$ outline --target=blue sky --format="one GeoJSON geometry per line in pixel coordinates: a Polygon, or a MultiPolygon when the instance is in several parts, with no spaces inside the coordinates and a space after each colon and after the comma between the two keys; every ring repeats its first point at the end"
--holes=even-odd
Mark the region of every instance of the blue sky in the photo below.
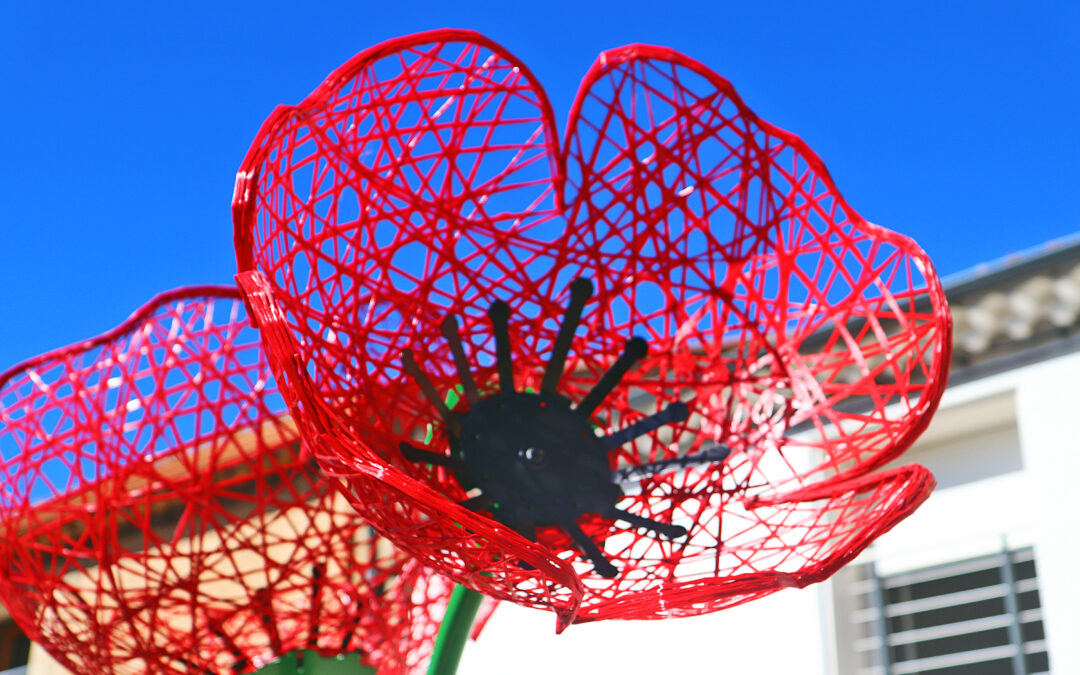
{"type": "Polygon", "coordinates": [[[277,103],[297,103],[339,64],[364,47],[397,35],[444,26],[478,29],[503,44],[527,63],[547,89],[560,121],[564,120],[577,85],[598,51],[630,42],[660,43],[685,51],[729,79],[760,116],[802,136],[822,156],[847,200],[866,218],[915,237],[946,275],[1080,229],[1080,49],[1080,4],[1073,2],[1007,3],[981,2],[630,2],[390,2],[70,3],[4,0],[0,5],[0,196],[3,206],[0,253],[0,367],[108,329],[157,292],[181,285],[230,281],[234,269],[229,206],[234,174],[259,125],[277,103]]]}

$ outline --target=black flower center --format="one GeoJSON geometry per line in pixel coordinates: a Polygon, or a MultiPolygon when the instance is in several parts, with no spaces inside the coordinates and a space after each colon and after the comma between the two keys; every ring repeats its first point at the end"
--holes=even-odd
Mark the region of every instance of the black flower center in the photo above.
{"type": "Polygon", "coordinates": [[[687,529],[618,509],[615,505],[624,495],[620,484],[682,466],[722,461],[729,452],[723,445],[688,457],[665,460],[613,472],[610,467],[607,453],[664,425],[685,421],[690,413],[686,404],[680,402],[607,436],[597,435],[590,416],[625,375],[648,351],[643,338],[628,339],[624,351],[578,405],[555,392],[584,305],[592,293],[592,283],[580,278],[571,285],[571,303],[558,333],[539,393],[515,391],[508,329],[509,307],[497,300],[488,312],[495,332],[500,392],[481,398],[466,359],[456,321],[450,316],[442,323],[470,409],[462,415],[452,413],[407,349],[403,359],[405,370],[413,377],[442,418],[456,447],[450,456],[401,444],[405,459],[449,467],[463,484],[479,488],[481,494],[464,502],[469,509],[489,511],[495,519],[532,540],[537,526],[557,525],[566,531],[603,577],[611,578],[619,573],[600,548],[581,528],[577,521],[586,514],[598,514],[672,538],[684,536],[687,529]]]}

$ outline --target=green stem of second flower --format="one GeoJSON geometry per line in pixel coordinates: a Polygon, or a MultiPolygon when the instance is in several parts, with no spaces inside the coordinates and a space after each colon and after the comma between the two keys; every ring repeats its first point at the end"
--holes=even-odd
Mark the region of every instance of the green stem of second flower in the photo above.
{"type": "Polygon", "coordinates": [[[469,636],[475,617],[484,598],[482,594],[462,586],[457,586],[451,596],[436,641],[427,675],[455,675],[465,645],[469,636]]]}

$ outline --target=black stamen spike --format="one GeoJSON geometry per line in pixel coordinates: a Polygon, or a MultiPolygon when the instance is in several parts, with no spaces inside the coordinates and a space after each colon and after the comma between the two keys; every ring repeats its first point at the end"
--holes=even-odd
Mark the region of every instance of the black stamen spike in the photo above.
{"type": "Polygon", "coordinates": [[[211,629],[214,633],[222,642],[234,659],[232,667],[235,673],[239,673],[246,667],[248,660],[236,644],[224,631],[219,622],[208,616],[211,629]]]}
{"type": "Polygon", "coordinates": [[[605,514],[610,517],[620,519],[631,524],[633,526],[650,530],[670,539],[678,538],[686,535],[687,531],[684,527],[676,525],[667,524],[613,507],[605,514]]]}
{"type": "Polygon", "coordinates": [[[427,463],[444,467],[456,473],[467,471],[464,463],[457,459],[441,454],[417,448],[406,442],[399,443],[399,449],[403,456],[406,460],[415,463],[427,463]]]}
{"type": "Polygon", "coordinates": [[[424,371],[418,365],[411,350],[407,348],[403,352],[402,360],[404,369],[419,385],[424,395],[436,410],[452,434],[456,437],[460,436],[461,427],[460,423],[441,398],[424,371]]]}
{"type": "Polygon", "coordinates": [[[272,603],[271,596],[271,591],[269,587],[264,587],[257,590],[255,596],[258,603],[263,611],[258,615],[261,623],[270,640],[271,646],[276,653],[283,653],[283,649],[281,637],[276,623],[271,616],[272,603]]]}
{"type": "Polygon", "coordinates": [[[591,417],[594,411],[633,366],[636,362],[644,358],[647,354],[647,343],[642,337],[632,337],[626,344],[622,353],[583,400],[576,406],[575,410],[587,417],[591,417]]]}
{"type": "Polygon", "coordinates": [[[595,572],[606,579],[615,578],[618,574],[618,570],[606,557],[593,540],[586,535],[575,521],[559,523],[594,565],[595,572]]]}
{"type": "Polygon", "coordinates": [[[496,300],[489,309],[488,314],[492,324],[496,341],[497,361],[500,383],[500,388],[505,394],[515,391],[514,383],[511,350],[508,329],[508,321],[510,313],[510,308],[504,301],[496,300]]]}
{"type": "MultiPolygon", "coordinates": [[[[347,629],[345,633],[340,647],[338,651],[339,654],[344,654],[348,652],[348,648],[360,625],[361,621],[364,616],[364,611],[358,611],[351,628],[347,629]]],[[[358,610],[363,608],[358,608],[358,610]]]]}
{"type": "Polygon", "coordinates": [[[657,461],[614,471],[611,474],[611,481],[616,484],[625,483],[650,477],[669,470],[722,462],[730,455],[730,449],[724,445],[717,445],[704,451],[690,455],[657,461]]]}
{"type": "MultiPolygon", "coordinates": [[[[494,334],[499,391],[481,394],[468,361],[457,318],[447,316],[440,327],[450,348],[469,410],[455,416],[408,350],[403,353],[404,370],[415,380],[452,435],[452,453],[433,452],[401,442],[400,451],[405,460],[441,466],[453,472],[463,485],[480,491],[459,504],[470,510],[490,512],[492,518],[534,542],[537,527],[560,526],[572,539],[576,548],[594,565],[596,575],[611,579],[620,573],[595,540],[586,535],[577,522],[588,514],[600,515],[674,539],[686,535],[686,529],[618,509],[615,505],[625,496],[621,484],[677,467],[722,460],[727,453],[704,453],[611,472],[608,451],[667,424],[688,419],[688,405],[677,401],[658,413],[604,437],[597,437],[591,416],[648,350],[646,340],[636,336],[627,341],[621,354],[575,408],[567,397],[556,394],[585,307],[593,293],[593,283],[586,278],[571,283],[569,303],[556,337],[538,390],[518,392],[515,388],[512,351],[509,331],[510,305],[498,299],[487,310],[494,334]]],[[[522,569],[533,569],[526,563],[518,562],[522,569]]]]}
{"type": "Polygon", "coordinates": [[[319,562],[312,566],[311,572],[312,582],[311,610],[309,624],[309,648],[315,649],[318,643],[320,620],[319,622],[320,597],[322,586],[322,580],[325,575],[325,563],[319,562]]]}
{"type": "MultiPolygon", "coordinates": [[[[518,515],[515,520],[514,529],[520,534],[527,539],[534,542],[536,541],[535,531],[536,529],[536,521],[531,517],[524,515],[518,515]]],[[[523,560],[518,560],[518,568],[529,571],[536,569],[535,567],[523,560]]]]}
{"type": "Polygon", "coordinates": [[[453,355],[457,372],[466,397],[470,405],[474,405],[481,399],[463,348],[457,320],[452,315],[446,317],[442,324],[442,333],[449,345],[453,355]]]}
{"type": "Polygon", "coordinates": [[[541,391],[550,394],[555,392],[565,366],[565,361],[569,351],[575,331],[580,321],[584,306],[593,293],[593,284],[589,279],[579,278],[572,283],[570,289],[571,295],[569,304],[555,341],[552,352],[541,385],[541,391]]]}
{"type": "Polygon", "coordinates": [[[494,499],[489,495],[485,494],[481,494],[459,503],[462,506],[471,511],[490,511],[494,505],[494,499]]]}
{"type": "Polygon", "coordinates": [[[632,424],[601,439],[601,443],[604,451],[609,451],[657,429],[665,425],[683,421],[689,417],[689,408],[684,402],[674,402],[662,411],[632,424]]]}

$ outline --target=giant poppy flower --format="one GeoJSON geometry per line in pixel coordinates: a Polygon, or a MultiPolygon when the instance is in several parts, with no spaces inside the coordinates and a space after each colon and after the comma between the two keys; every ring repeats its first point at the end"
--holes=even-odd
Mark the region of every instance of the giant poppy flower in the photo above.
{"type": "Polygon", "coordinates": [[[920,504],[934,483],[918,465],[875,472],[902,453],[925,428],[942,392],[949,355],[950,322],[940,283],[928,258],[910,239],[867,222],[843,200],[818,157],[798,138],[757,118],[723,77],[671,49],[636,44],[603,53],[585,76],[560,143],[548,98],[526,66],[497,44],[473,32],[443,30],[394,39],[356,55],[297,106],[279,107],[262,127],[238,174],[233,216],[241,281],[303,431],[326,471],[348,484],[358,511],[401,547],[471,588],[515,602],[554,609],[567,621],[696,615],[825,578],[920,504]]]}
{"type": "Polygon", "coordinates": [[[0,505],[0,597],[22,629],[70,670],[87,673],[247,673],[292,652],[342,655],[384,673],[419,672],[429,657],[449,588],[356,519],[340,492],[323,478],[305,454],[235,288],[205,287],[176,290],[157,297],[117,328],[99,337],[33,358],[0,375],[0,448],[3,452],[0,505]]]}

